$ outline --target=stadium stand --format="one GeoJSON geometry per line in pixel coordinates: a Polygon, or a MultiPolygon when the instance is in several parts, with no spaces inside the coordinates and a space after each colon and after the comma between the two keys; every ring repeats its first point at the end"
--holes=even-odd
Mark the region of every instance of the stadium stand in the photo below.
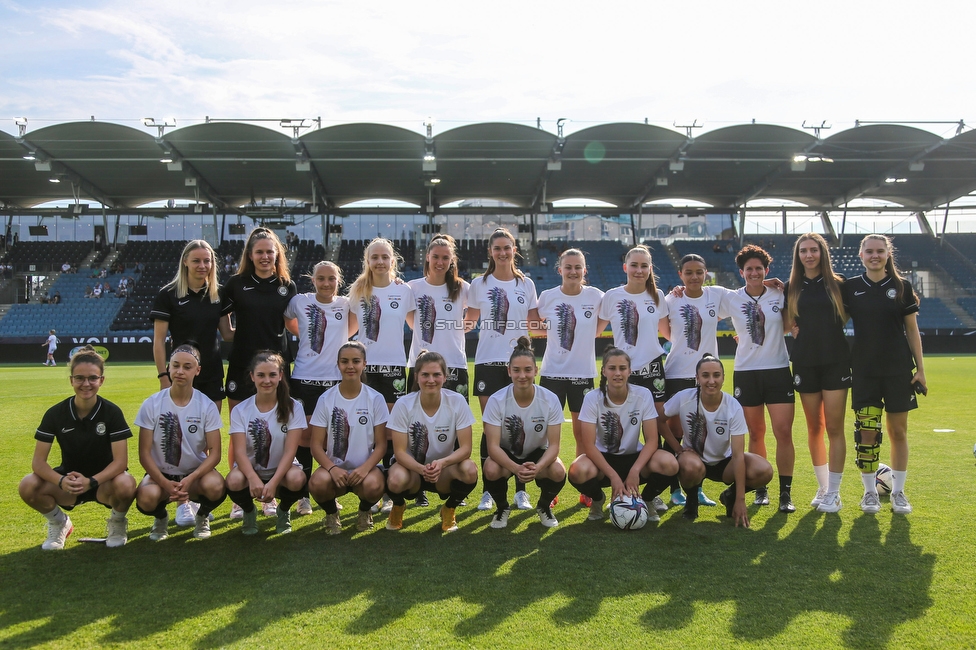
{"type": "Polygon", "coordinates": [[[14,273],[37,272],[59,272],[65,262],[79,267],[91,251],[93,246],[91,242],[85,241],[65,241],[49,242],[21,241],[10,248],[3,262],[12,265],[14,273]]]}
{"type": "MultiPolygon", "coordinates": [[[[0,337],[22,337],[37,336],[55,328],[59,335],[81,335],[107,331],[117,313],[125,301],[110,293],[99,298],[85,298],[85,288],[94,282],[91,278],[78,274],[67,274],[61,276],[51,287],[51,292],[58,291],[62,297],[62,304],[15,304],[0,321],[0,337]]],[[[106,282],[112,287],[116,287],[123,275],[110,275],[99,282],[106,282]]]]}

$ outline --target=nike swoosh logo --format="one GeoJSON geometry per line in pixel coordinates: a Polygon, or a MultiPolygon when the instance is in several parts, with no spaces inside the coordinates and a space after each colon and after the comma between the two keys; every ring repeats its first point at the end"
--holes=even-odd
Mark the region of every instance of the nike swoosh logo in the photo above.
{"type": "Polygon", "coordinates": [[[188,300],[184,300],[186,301],[180,301],[177,303],[181,306],[186,304],[190,301],[188,300]]]}
{"type": "Polygon", "coordinates": [[[243,287],[244,292],[245,291],[252,290],[256,287],[243,287]]]}
{"type": "Polygon", "coordinates": [[[75,429],[73,428],[62,428],[61,432],[63,433],[67,433],[72,431],[75,429]]]}
{"type": "Polygon", "coordinates": [[[863,291],[859,292],[855,291],[854,295],[857,296],[863,295],[867,292],[863,291]]]}
{"type": "Polygon", "coordinates": [[[853,377],[851,376],[841,377],[841,381],[847,381],[851,379],[853,377]]]}

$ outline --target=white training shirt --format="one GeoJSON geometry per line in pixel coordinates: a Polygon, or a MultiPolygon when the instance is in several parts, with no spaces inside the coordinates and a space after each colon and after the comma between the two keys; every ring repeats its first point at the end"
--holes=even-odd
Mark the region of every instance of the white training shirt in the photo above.
{"type": "Polygon", "coordinates": [[[294,295],[283,313],[286,319],[297,318],[299,347],[291,375],[292,379],[317,380],[340,380],[341,376],[337,364],[338,349],[348,340],[348,327],[349,299],[343,296],[336,296],[331,303],[320,303],[312,292],[294,295]]]}
{"type": "Polygon", "coordinates": [[[513,394],[514,386],[509,385],[489,396],[483,416],[483,423],[501,427],[500,447],[521,460],[536,449],[548,449],[548,426],[553,425],[562,425],[564,421],[563,409],[556,395],[542,386],[534,386],[534,394],[532,402],[525,408],[519,406],[513,394]]]}
{"type": "Polygon", "coordinates": [[[222,429],[221,417],[214,403],[199,390],[194,389],[190,400],[186,406],[181,407],[175,404],[170,395],[171,388],[165,388],[146,399],[142,404],[135,419],[136,426],[153,431],[151,456],[161,472],[173,475],[187,475],[197,469],[207,458],[206,432],[222,429]]]}
{"type": "Polygon", "coordinates": [[[546,290],[541,293],[538,300],[539,316],[549,321],[546,350],[543,356],[541,375],[545,377],[562,378],[592,378],[596,376],[595,352],[595,338],[599,333],[597,329],[600,307],[603,293],[593,286],[583,286],[580,294],[573,296],[564,294],[560,287],[546,290]]]}
{"type": "Polygon", "coordinates": [[[702,297],[690,298],[686,294],[679,298],[670,293],[665,297],[668,306],[671,329],[671,350],[668,354],[665,363],[665,375],[667,379],[693,379],[696,374],[695,369],[697,364],[707,352],[718,358],[718,350],[716,334],[718,321],[728,315],[722,312],[724,288],[713,286],[704,286],[702,297]]]}
{"type": "Polygon", "coordinates": [[[440,353],[444,358],[449,368],[467,368],[467,358],[465,349],[464,312],[468,305],[470,284],[463,280],[457,298],[453,301],[449,300],[448,285],[430,285],[424,277],[407,282],[414,294],[416,308],[408,365],[413,366],[420,351],[424,349],[440,353]]]}
{"type": "Polygon", "coordinates": [[[658,418],[651,391],[643,387],[629,384],[627,398],[623,404],[616,404],[608,399],[609,407],[604,402],[604,394],[599,390],[591,390],[584,398],[579,417],[580,422],[592,423],[596,425],[596,447],[602,454],[619,455],[640,452],[643,447],[641,435],[643,421],[658,418]]]}
{"type": "Polygon", "coordinates": [[[363,384],[358,396],[350,400],[343,397],[339,391],[339,384],[324,392],[319,398],[309,424],[322,427],[326,430],[325,451],[334,464],[345,470],[353,470],[363,465],[375,449],[374,426],[388,422],[389,412],[382,394],[363,384]]]}
{"type": "Polygon", "coordinates": [[[57,344],[58,340],[56,336],[52,334],[47,338],[48,352],[50,354],[57,350],[57,344]]]}
{"type": "Polygon", "coordinates": [[[665,405],[665,415],[669,417],[679,416],[683,433],[682,446],[699,452],[706,464],[714,464],[731,456],[731,436],[745,435],[748,431],[741,405],[730,395],[723,392],[721,403],[716,411],[710,412],[699,406],[697,389],[691,388],[677,392],[665,405]],[[702,449],[696,449],[695,441],[700,441],[704,435],[704,444],[702,449]]]}
{"type": "Polygon", "coordinates": [[[604,295],[600,310],[600,317],[610,321],[614,339],[614,345],[627,353],[631,358],[631,366],[634,371],[642,369],[665,353],[659,339],[659,321],[669,316],[669,305],[661,289],[657,290],[657,301],[646,291],[636,294],[629,293],[623,285],[610,290],[604,295]]]}
{"type": "Polygon", "coordinates": [[[409,436],[407,448],[412,457],[420,463],[425,464],[444,458],[453,453],[458,430],[473,425],[475,418],[463,396],[453,391],[442,389],[440,407],[433,417],[427,416],[420,404],[420,392],[412,392],[401,398],[394,404],[387,426],[395,435],[405,435],[409,436]]]}
{"type": "Polygon", "coordinates": [[[472,280],[469,296],[469,306],[480,310],[480,330],[475,360],[476,364],[496,362],[508,362],[519,337],[529,335],[528,324],[528,311],[538,306],[535,286],[530,278],[499,281],[493,276],[482,275],[472,280]]]}
{"type": "Polygon", "coordinates": [[[296,400],[292,399],[294,405],[292,416],[287,424],[280,423],[277,418],[277,406],[264,414],[255,405],[256,396],[252,396],[237,405],[231,415],[230,434],[243,433],[246,441],[246,454],[255,471],[276,470],[283,454],[287,432],[293,429],[305,429],[307,425],[302,404],[296,400]]]}
{"type": "Polygon", "coordinates": [[[721,311],[731,317],[738,339],[735,361],[735,371],[771,369],[789,367],[789,356],[786,346],[783,328],[783,312],[785,308],[785,297],[782,291],[768,287],[760,297],[754,298],[748,295],[743,287],[735,291],[726,291],[724,298],[725,302],[721,311]]]}
{"type": "Polygon", "coordinates": [[[356,300],[350,299],[350,310],[357,316],[359,324],[358,340],[366,346],[367,354],[366,360],[368,365],[406,366],[406,357],[404,345],[404,327],[407,313],[415,310],[415,299],[409,285],[392,282],[389,286],[380,288],[373,287],[369,298],[362,297],[356,300]]]}

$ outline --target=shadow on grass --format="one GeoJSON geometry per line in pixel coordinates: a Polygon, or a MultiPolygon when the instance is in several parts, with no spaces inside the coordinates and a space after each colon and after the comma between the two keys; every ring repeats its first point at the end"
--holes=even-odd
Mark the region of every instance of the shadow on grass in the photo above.
{"type": "Polygon", "coordinates": [[[458,515],[463,528],[453,535],[441,536],[436,508],[411,512],[401,533],[385,532],[381,516],[373,533],[353,534],[354,512],[343,517],[344,531],[340,537],[325,536],[318,517],[296,520],[296,532],[284,537],[273,536],[273,520],[261,518],[261,535],[244,539],[235,524],[217,520],[211,540],[191,540],[187,531],[158,544],[148,542],[142,518],[133,515],[131,544],[117,551],[72,542],[64,553],[46,553],[36,547],[0,557],[0,629],[22,628],[0,642],[0,646],[26,646],[69,640],[73,631],[108,618],[112,629],[98,643],[129,643],[179,627],[186,618],[229,609],[230,622],[211,632],[180,630],[184,645],[206,648],[236,643],[286,619],[328,606],[346,607],[357,599],[369,606],[351,621],[345,611],[331,620],[350,635],[360,636],[394,625],[413,608],[456,598],[481,609],[463,620],[430,621],[430,626],[453,626],[453,634],[469,641],[491,632],[535,602],[557,595],[570,602],[551,614],[556,625],[583,625],[597,615],[605,599],[663,594],[668,601],[636,616],[648,630],[678,630],[691,625],[697,608],[731,600],[736,605],[730,633],[741,641],[765,640],[782,632],[795,617],[812,611],[839,614],[851,620],[840,641],[849,648],[885,646],[897,625],[922,617],[929,606],[935,558],[910,542],[910,520],[893,516],[888,534],[882,538],[877,518],[857,514],[846,541],[840,542],[841,519],[812,512],[801,516],[788,536],[780,535],[787,517],[771,515],[760,529],[735,530],[727,520],[686,522],[674,511],[655,529],[622,534],[605,522],[565,523],[549,533],[535,522],[516,533],[486,528],[487,516],[471,508],[458,515]],[[883,615],[876,606],[877,585],[883,580],[887,603],[883,615]]]}

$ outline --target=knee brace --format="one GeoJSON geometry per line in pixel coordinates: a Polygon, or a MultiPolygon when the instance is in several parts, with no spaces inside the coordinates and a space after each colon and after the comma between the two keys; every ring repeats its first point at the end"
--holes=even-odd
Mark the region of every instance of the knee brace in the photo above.
{"type": "Polygon", "coordinates": [[[856,454],[855,461],[857,466],[861,469],[862,473],[876,472],[879,465],[879,453],[883,435],[881,424],[882,418],[882,408],[873,406],[869,406],[855,411],[854,436],[856,454]],[[873,433],[875,438],[873,444],[862,444],[863,432],[873,433]]]}

